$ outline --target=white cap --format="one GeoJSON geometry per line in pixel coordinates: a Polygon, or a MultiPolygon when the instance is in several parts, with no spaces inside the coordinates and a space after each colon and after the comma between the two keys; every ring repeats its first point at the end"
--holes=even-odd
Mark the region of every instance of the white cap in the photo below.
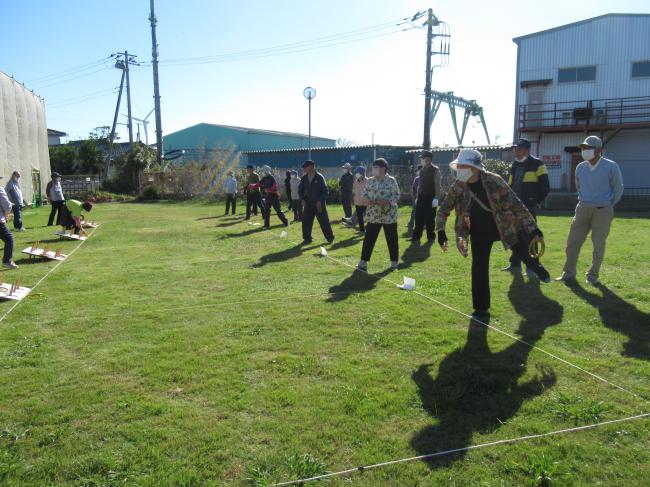
{"type": "Polygon", "coordinates": [[[265,165],[260,168],[260,169],[262,173],[271,173],[272,171],[270,166],[266,165],[265,165]]]}
{"type": "Polygon", "coordinates": [[[602,145],[602,141],[599,137],[591,135],[587,137],[580,146],[583,147],[594,147],[601,148],[603,144],[602,145]]]}
{"type": "Polygon", "coordinates": [[[456,170],[458,164],[468,165],[476,168],[482,171],[485,171],[485,168],[482,162],[482,156],[480,152],[476,150],[472,149],[462,149],[459,153],[456,159],[450,163],[450,169],[456,170]]]}

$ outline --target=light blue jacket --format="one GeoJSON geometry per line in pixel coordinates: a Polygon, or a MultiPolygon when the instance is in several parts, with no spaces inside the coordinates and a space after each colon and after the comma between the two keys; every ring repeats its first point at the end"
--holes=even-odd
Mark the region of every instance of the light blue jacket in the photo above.
{"type": "Polygon", "coordinates": [[[237,180],[233,177],[227,177],[224,181],[223,188],[225,193],[229,194],[233,194],[237,192],[237,180]]]}
{"type": "Polygon", "coordinates": [[[9,199],[13,205],[23,207],[23,196],[18,182],[12,177],[7,183],[5,188],[9,199]]]}

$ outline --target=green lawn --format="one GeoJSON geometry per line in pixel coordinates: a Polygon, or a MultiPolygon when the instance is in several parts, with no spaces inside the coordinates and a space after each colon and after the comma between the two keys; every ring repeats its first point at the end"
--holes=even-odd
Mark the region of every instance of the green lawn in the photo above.
{"type": "MultiPolygon", "coordinates": [[[[268,232],[222,215],[223,205],[193,203],[99,204],[93,212],[101,227],[0,323],[0,486],[184,486],[264,484],[400,458],[568,428],[650,412],[650,402],[620,390],[495,331],[471,325],[465,316],[319,255],[322,235],[315,224],[314,245],[299,249],[300,226],[289,226],[289,239],[279,239],[280,225],[268,232]]],[[[650,398],[650,248],[648,215],[615,219],[601,276],[605,287],[547,285],[499,272],[509,256],[499,247],[492,253],[492,324],[637,394],[650,398]]],[[[650,485],[650,418],[573,433],[476,450],[427,462],[415,461],[333,479],[327,485],[395,486],[650,485]]],[[[369,271],[397,282],[405,275],[417,279],[417,290],[463,312],[471,312],[470,263],[455,252],[444,254],[436,246],[408,247],[404,238],[399,242],[404,268],[389,274],[386,245],[381,235],[369,271]]],[[[5,273],[31,287],[56,264],[23,259],[19,253],[30,241],[54,239],[52,228],[45,227],[47,209],[26,212],[27,233],[16,234],[19,270],[5,273]]],[[[560,273],[570,217],[545,215],[539,219],[548,245],[543,260],[554,277],[560,273]]],[[[330,257],[355,265],[362,242],[356,234],[335,224],[336,243],[328,247],[330,257]]],[[[585,272],[591,251],[589,241],[583,249],[578,272],[585,272]]],[[[80,244],[54,241],[67,254],[80,244]]],[[[331,217],[340,218],[339,207],[331,207],[331,217]]],[[[0,317],[12,304],[0,303],[0,317]]],[[[400,212],[402,229],[409,209],[400,212]]]]}

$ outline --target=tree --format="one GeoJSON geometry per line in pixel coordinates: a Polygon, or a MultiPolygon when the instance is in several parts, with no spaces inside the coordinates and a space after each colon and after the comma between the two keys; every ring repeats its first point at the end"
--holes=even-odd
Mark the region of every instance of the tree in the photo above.
{"type": "Polygon", "coordinates": [[[97,174],[103,169],[103,157],[96,139],[91,138],[82,142],[78,150],[79,170],[81,174],[97,174]]]}
{"type": "Polygon", "coordinates": [[[75,174],[77,153],[73,146],[67,145],[50,146],[49,150],[51,170],[58,173],[68,175],[75,174]]]}

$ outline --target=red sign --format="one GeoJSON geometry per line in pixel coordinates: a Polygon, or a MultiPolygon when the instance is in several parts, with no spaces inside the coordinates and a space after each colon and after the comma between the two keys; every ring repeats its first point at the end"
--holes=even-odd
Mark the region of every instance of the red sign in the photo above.
{"type": "Polygon", "coordinates": [[[548,166],[560,166],[561,164],[561,155],[557,154],[553,155],[543,155],[542,158],[543,162],[548,166]]]}

